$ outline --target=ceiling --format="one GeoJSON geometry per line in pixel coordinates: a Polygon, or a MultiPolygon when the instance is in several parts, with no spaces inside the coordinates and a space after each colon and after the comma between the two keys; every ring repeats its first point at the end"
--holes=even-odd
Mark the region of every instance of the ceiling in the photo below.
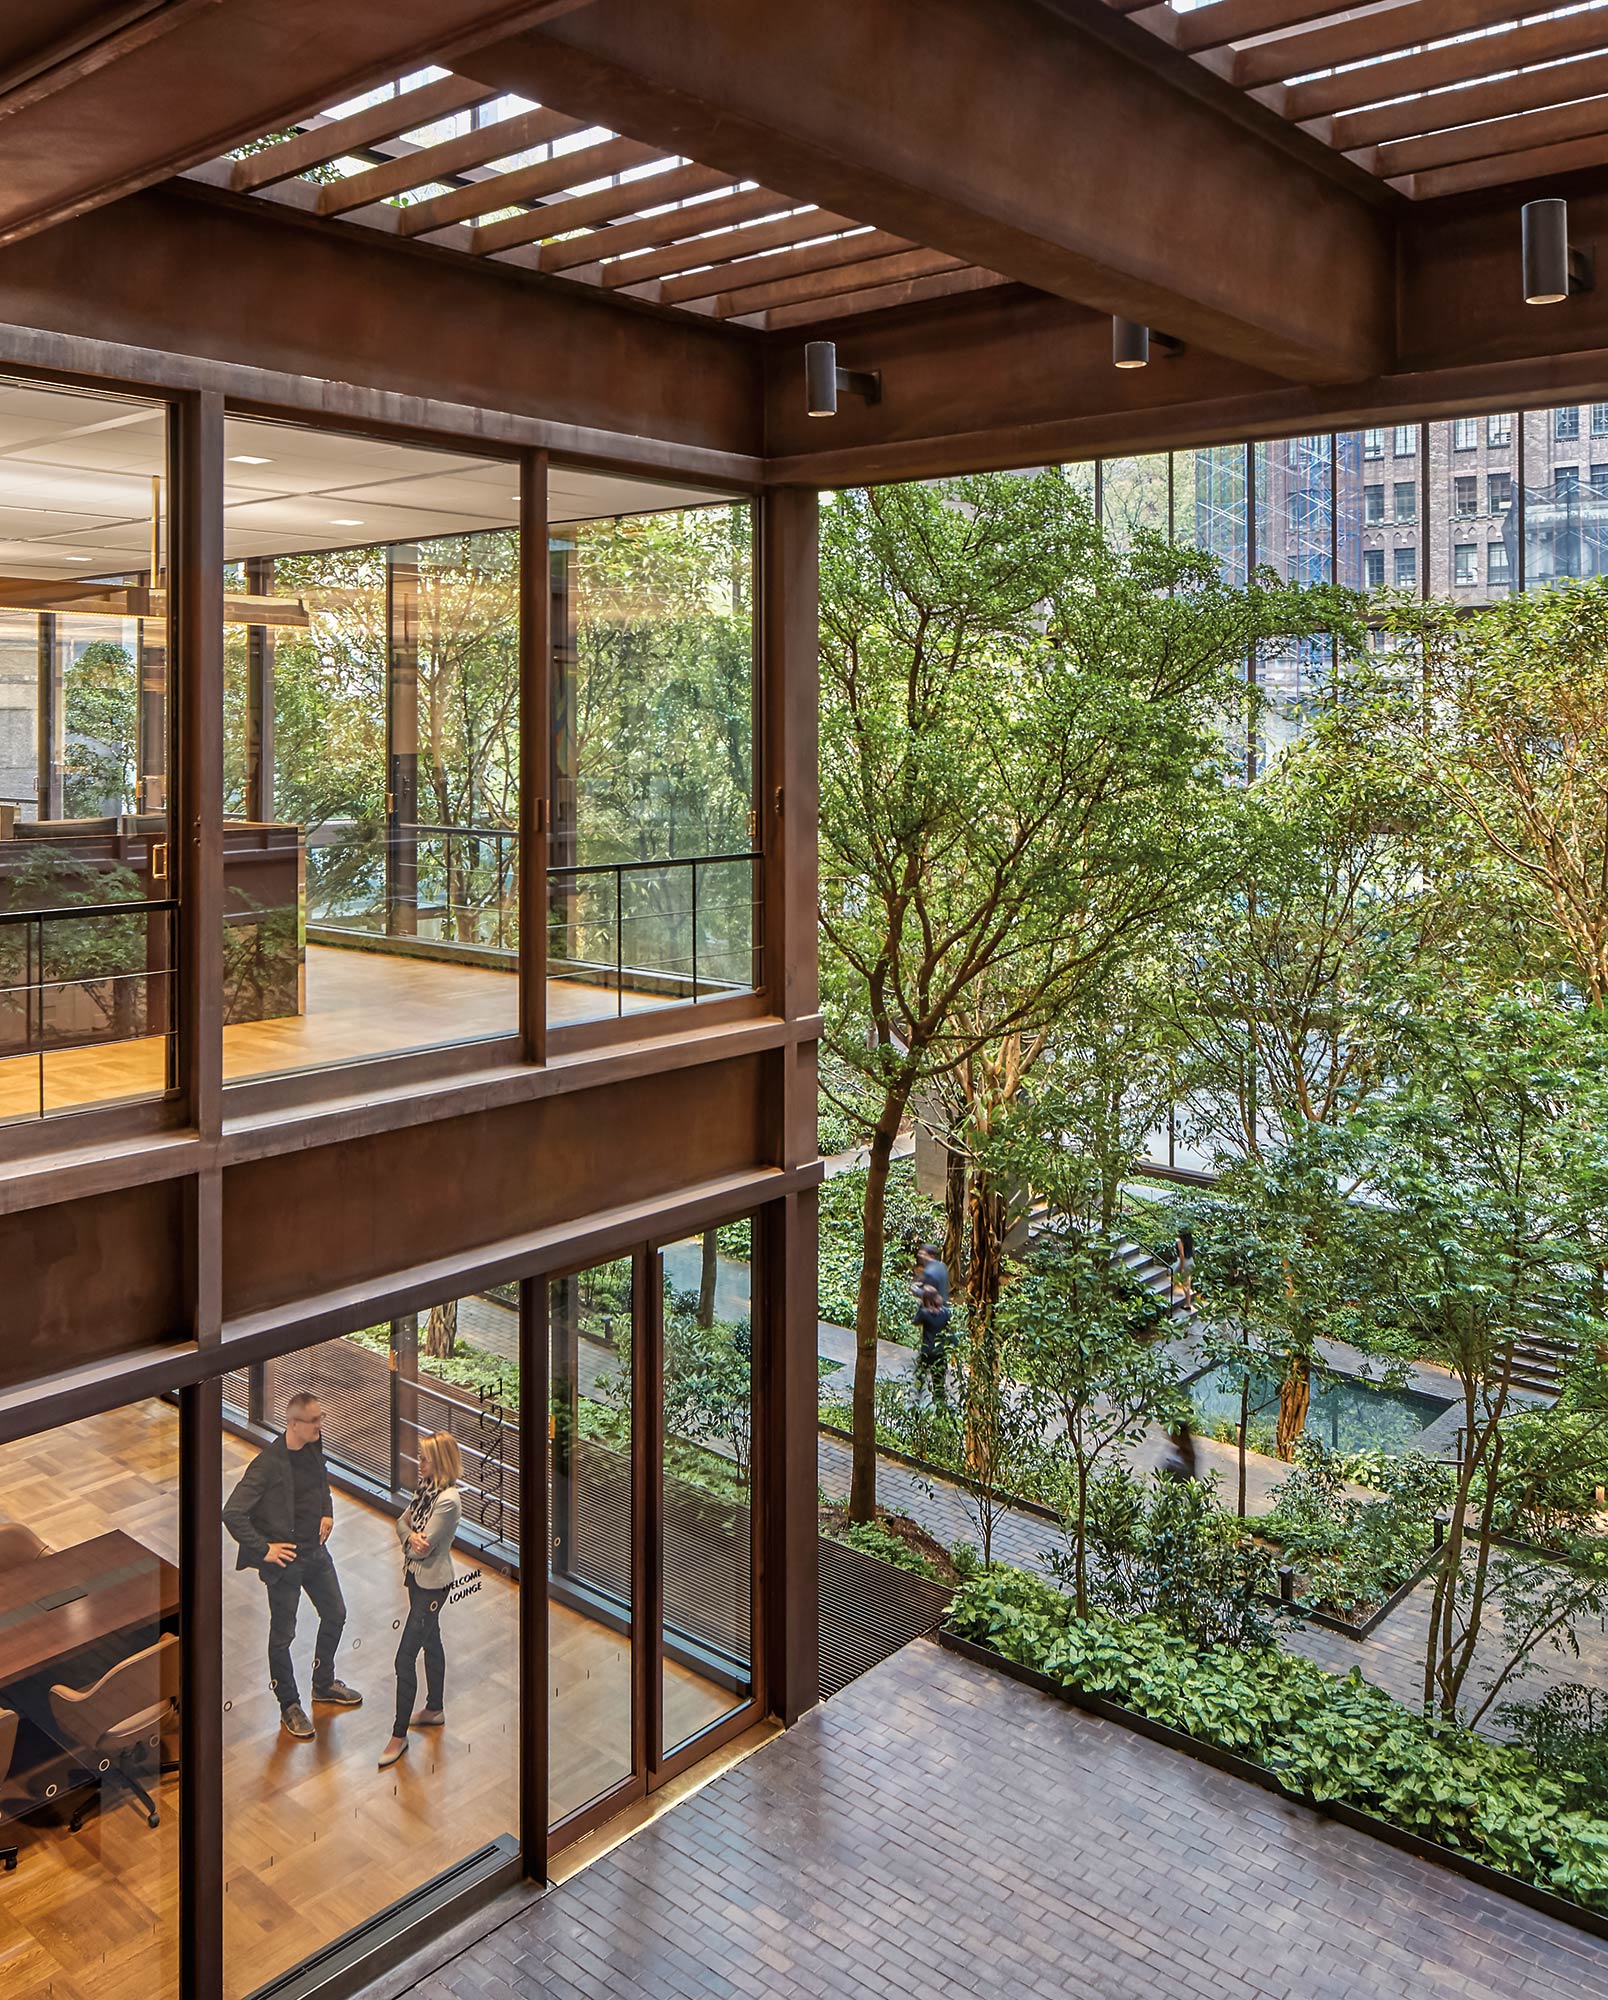
{"type": "Polygon", "coordinates": [[[536,270],[581,285],[697,316],[770,330],[1008,282],[996,272],[570,115],[437,68],[392,81],[306,118],[294,129],[191,172],[193,179],[474,258],[536,270]]]}
{"type": "Polygon", "coordinates": [[[1515,0],[1385,0],[1385,4],[1339,7],[1330,0],[1215,0],[1194,8],[1105,0],[1111,8],[1374,177],[1418,201],[1608,164],[1608,0],[1548,10],[1515,0]]]}
{"type": "MultiPolygon", "coordinates": [[[[256,419],[230,418],[226,424],[225,555],[229,560],[506,528],[517,518],[517,471],[511,463],[256,419]]],[[[165,478],[164,410],[159,404],[0,379],[0,575],[37,578],[80,578],[149,568],[154,480],[165,478]]],[[[549,515],[554,524],[710,503],[732,497],[689,486],[555,466],[549,479],[549,515]]]]}

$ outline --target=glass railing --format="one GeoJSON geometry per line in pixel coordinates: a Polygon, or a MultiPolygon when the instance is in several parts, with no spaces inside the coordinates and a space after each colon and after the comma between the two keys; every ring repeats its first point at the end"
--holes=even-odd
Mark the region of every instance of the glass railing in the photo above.
{"type": "Polygon", "coordinates": [[[173,1072],[176,901],[168,897],[0,913],[0,1122],[39,1118],[130,1099],[160,1097],[171,1087],[173,1072]]]}

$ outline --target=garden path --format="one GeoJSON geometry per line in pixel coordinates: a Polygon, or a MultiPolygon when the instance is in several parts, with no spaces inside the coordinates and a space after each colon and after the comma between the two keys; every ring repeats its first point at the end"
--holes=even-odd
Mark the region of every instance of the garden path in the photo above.
{"type": "Polygon", "coordinates": [[[996,2000],[1402,2000],[1608,2000],[1608,1946],[1550,1917],[977,1665],[917,1640],[554,1890],[510,1896],[385,1979],[382,1994],[425,2000],[602,2000],[738,2000],[949,2000],[958,1993],[996,2000]]]}

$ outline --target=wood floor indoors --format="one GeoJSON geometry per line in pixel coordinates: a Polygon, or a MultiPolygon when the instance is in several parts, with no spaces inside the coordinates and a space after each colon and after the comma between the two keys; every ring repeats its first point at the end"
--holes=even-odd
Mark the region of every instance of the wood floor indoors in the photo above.
{"type": "MultiPolygon", "coordinates": [[[[450,1604],[442,1625],[448,1664],[446,1728],[413,1733],[408,1754],[386,1773],[375,1766],[392,1721],[394,1647],[404,1608],[393,1524],[383,1510],[337,1493],[331,1543],[349,1613],[337,1671],[365,1695],[362,1709],[315,1708],[316,1740],[297,1742],[283,1733],[266,1670],[267,1599],[256,1573],[227,1566],[223,1577],[225,1646],[226,1970],[228,2000],[242,1997],[500,1835],[517,1833],[517,1584],[459,1552],[460,1580],[479,1568],[479,1586],[450,1604]]],[[[0,1993],[8,2000],[153,2000],[176,1989],[178,1775],[160,1781],[158,1829],[128,1800],[108,1805],[73,1835],[60,1808],[14,1826],[20,1865],[0,1878],[0,1993]]],[[[0,1483],[7,1517],[26,1521],[57,1550],[119,1527],[168,1561],[178,1561],[178,1420],[172,1405],[153,1400],[0,1449],[0,1483]]],[[[552,1606],[552,1797],[555,1814],[600,1794],[629,1767],[630,1641],[558,1605],[552,1606]]],[[[727,1710],[728,1695],[667,1662],[670,1727],[684,1737],[727,1710]]],[[[317,1621],[304,1597],[295,1652],[298,1677],[306,1681],[317,1621]]],[[[226,1491],[247,1465],[252,1447],[233,1438],[226,1442],[226,1491]]]]}
{"type": "MultiPolygon", "coordinates": [[[[306,1008],[300,1015],[231,1025],[223,1030],[225,1082],[347,1063],[517,1032],[517,981],[514,973],[393,955],[382,951],[309,944],[306,951],[306,1008]]],[[[165,1085],[166,1039],[150,1036],[111,1044],[0,1059],[0,1122],[161,1095],[165,1085]]],[[[610,1017],[620,1010],[620,994],[571,977],[548,980],[548,1022],[559,1025],[610,1017]]],[[[666,995],[626,991],[622,1010],[630,1015],[674,1004],[666,995]]]]}

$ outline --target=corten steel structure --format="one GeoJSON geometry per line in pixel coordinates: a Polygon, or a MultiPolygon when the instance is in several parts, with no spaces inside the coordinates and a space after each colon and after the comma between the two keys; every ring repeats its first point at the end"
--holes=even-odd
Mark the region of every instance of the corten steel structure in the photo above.
{"type": "MultiPolygon", "coordinates": [[[[113,566],[121,614],[163,623],[162,676],[142,665],[141,745],[165,741],[167,783],[110,832],[164,935],[164,1085],[127,1101],[0,1125],[0,1452],[159,1398],[176,1398],[180,1767],[176,1970],[145,1983],[213,2000],[226,1991],[223,1534],[225,1387],[347,1335],[515,1285],[522,1414],[514,1422],[523,1546],[549,1540],[549,1278],[629,1259],[633,1587],[654,1639],[634,1650],[630,1769],[598,1812],[659,1782],[762,1712],[790,1721],[815,1701],[815,800],[816,492],[839,485],[1608,401],[1608,284],[1542,310],[1520,298],[1518,204],[1563,194],[1576,243],[1608,242],[1608,103],[1596,10],[1551,18],[1512,0],[1413,0],[1340,12],[1323,0],[1218,0],[1197,9],[1076,0],[434,0],[24,0],[0,21],[0,371],[12,381],[140,399],[165,411],[164,547],[113,566]],[[456,455],[505,470],[518,537],[517,1019],[503,1035],[225,1085],[224,935],[237,910],[223,791],[226,623],[246,627],[252,820],[271,819],[271,703],[272,547],[227,573],[228,425],[271,422],[456,455]],[[638,1014],[567,1025],[549,1013],[555,769],[550,751],[567,662],[548,550],[552,494],[583,472],[752,503],[755,657],[754,976],[638,1014]],[[665,1361],[658,1246],[751,1216],[753,1667],[740,1707],[680,1749],[643,1705],[666,1666],[660,1409],[665,1361]],[[845,368],[880,372],[879,400],[846,396],[829,426],[805,414],[803,342],[826,337],[845,368]],[[1165,333],[1141,370],[1111,368],[1112,314],[1165,333]]],[[[463,1891],[545,1871],[549,1845],[548,1594],[518,1596],[518,1839],[463,1891]]],[[[418,906],[417,850],[389,849],[386,900],[405,943],[418,906]]],[[[33,608],[47,692],[61,571],[32,600],[15,577],[5,604],[33,608]]],[[[36,824],[63,803],[45,704],[36,824]]],[[[392,635],[390,744],[412,663],[392,635]]],[[[305,1990],[356,1976],[332,1957],[299,1974],[305,1990]]],[[[411,1913],[429,1921],[458,1906],[444,1890],[411,1913]]],[[[392,788],[386,820],[424,831],[392,788]]]]}

